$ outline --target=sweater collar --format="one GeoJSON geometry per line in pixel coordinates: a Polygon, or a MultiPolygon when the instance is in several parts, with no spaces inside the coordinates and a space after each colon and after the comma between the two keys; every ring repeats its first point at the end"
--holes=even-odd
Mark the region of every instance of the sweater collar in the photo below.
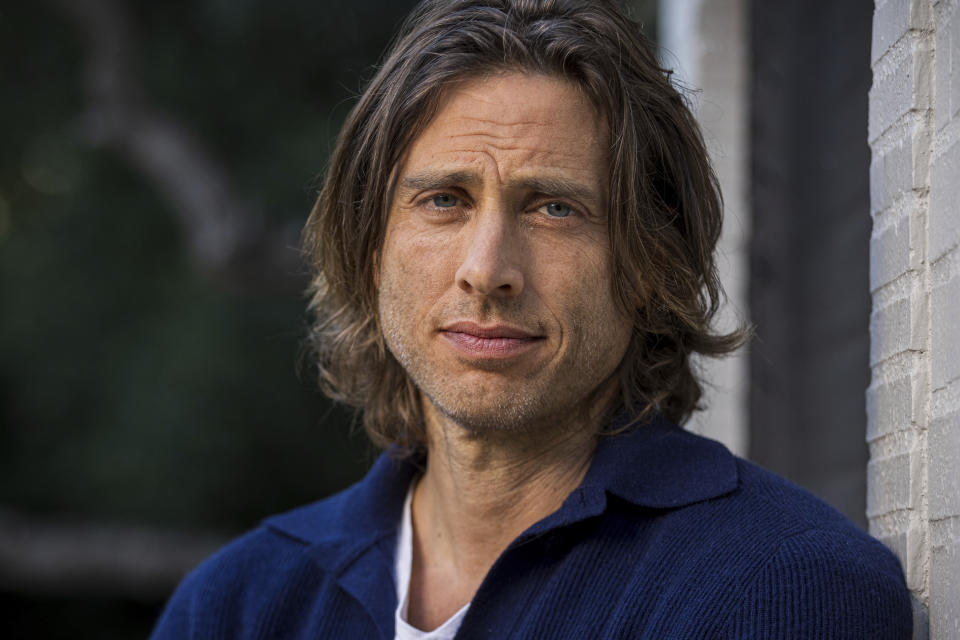
{"type": "Polygon", "coordinates": [[[386,536],[395,534],[400,520],[404,499],[412,479],[421,471],[415,461],[399,458],[395,452],[389,450],[379,456],[363,480],[330,498],[266,519],[265,526],[308,544],[332,545],[346,551],[346,547],[364,547],[386,536]]]}
{"type": "MultiPolygon", "coordinates": [[[[599,443],[589,470],[580,488],[584,490],[603,490],[638,506],[661,509],[677,508],[726,494],[738,486],[737,459],[720,443],[689,432],[656,415],[637,426],[617,435],[605,436],[599,443]]],[[[627,417],[621,416],[613,423],[613,430],[626,423],[627,417]]]]}
{"type": "MultiPolygon", "coordinates": [[[[364,479],[349,489],[323,501],[266,520],[266,527],[308,545],[306,552],[320,566],[334,574],[339,585],[364,607],[384,638],[393,637],[396,596],[393,558],[404,498],[412,479],[420,470],[414,461],[402,461],[388,452],[380,457],[364,479]]],[[[604,437],[599,443],[586,477],[556,512],[536,523],[510,544],[510,550],[539,535],[603,513],[611,494],[636,505],[658,509],[672,509],[725,494],[737,487],[736,460],[722,445],[689,433],[659,418],[654,419],[627,432],[604,437]]]]}
{"type": "MultiPolygon", "coordinates": [[[[608,493],[638,506],[657,509],[674,509],[729,493],[738,486],[736,459],[722,444],[688,432],[657,415],[631,430],[602,438],[584,480],[558,512],[532,528],[538,530],[575,521],[603,511],[608,493]]],[[[365,478],[359,483],[330,499],[268,519],[265,524],[271,528],[309,544],[332,545],[340,551],[337,555],[344,564],[354,557],[349,549],[359,551],[384,538],[395,536],[405,495],[412,479],[422,468],[422,460],[402,460],[389,450],[379,457],[365,478]]],[[[614,421],[613,428],[625,423],[622,417],[614,421]]]]}
{"type": "MultiPolygon", "coordinates": [[[[656,509],[673,509],[723,495],[736,489],[738,480],[736,458],[720,443],[688,432],[658,416],[626,432],[604,437],[599,442],[586,477],[557,515],[560,519],[546,518],[553,525],[574,521],[604,510],[606,494],[611,494],[638,506],[656,509]]],[[[404,498],[413,478],[422,468],[422,461],[398,459],[395,452],[388,451],[379,457],[364,479],[349,489],[327,500],[268,519],[265,524],[273,529],[309,544],[331,544],[341,549],[366,547],[384,537],[396,535],[404,498]]],[[[346,562],[352,554],[345,553],[339,556],[346,562]]]]}

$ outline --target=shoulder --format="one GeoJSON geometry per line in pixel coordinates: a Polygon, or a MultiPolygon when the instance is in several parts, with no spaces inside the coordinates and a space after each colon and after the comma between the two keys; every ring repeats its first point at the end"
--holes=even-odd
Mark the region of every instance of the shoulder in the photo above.
{"type": "Polygon", "coordinates": [[[243,628],[250,625],[264,611],[283,599],[288,592],[307,587],[324,579],[324,575],[306,553],[310,547],[303,541],[275,529],[265,522],[255,529],[235,539],[208,558],[186,576],[168,602],[154,630],[154,638],[183,638],[224,637],[216,628],[243,628]]]}
{"type": "Polygon", "coordinates": [[[831,530],[858,538],[873,540],[869,535],[834,508],[807,490],[784,478],[753,463],[735,457],[738,478],[736,489],[721,499],[720,504],[730,509],[734,515],[746,508],[753,516],[742,524],[746,529],[761,528],[775,539],[811,529],[831,530]]]}
{"type": "Polygon", "coordinates": [[[876,640],[911,638],[912,603],[898,559],[888,549],[820,499],[791,482],[753,464],[730,456],[736,466],[736,479],[722,493],[675,508],[622,510],[653,535],[641,536],[645,554],[626,596],[641,611],[651,606],[656,612],[642,621],[644,636],[739,638],[870,638],[876,640]],[[651,593],[659,593],[656,604],[647,604],[651,593]],[[658,578],[653,584],[647,575],[652,571],[658,578]]]}
{"type": "Polygon", "coordinates": [[[899,561],[889,550],[834,509],[805,490],[778,476],[746,461],[738,460],[739,481],[737,490],[720,500],[733,517],[722,525],[733,529],[741,540],[740,551],[731,558],[741,568],[725,625],[729,637],[795,637],[828,638],[839,637],[910,638],[912,624],[911,602],[899,561]]]}
{"type": "Polygon", "coordinates": [[[271,618],[296,619],[299,608],[314,606],[308,600],[329,589],[338,569],[351,560],[365,537],[373,539],[372,532],[345,531],[344,511],[355,497],[355,486],[326,499],[266,519],[258,527],[235,539],[209,557],[186,576],[168,602],[154,630],[153,638],[189,638],[244,637],[239,631],[255,629],[271,618]]]}
{"type": "Polygon", "coordinates": [[[787,637],[820,638],[847,637],[908,638],[912,615],[910,598],[899,562],[890,551],[826,503],[787,480],[733,455],[721,444],[686,431],[661,419],[601,442],[586,481],[590,489],[602,488],[613,496],[594,541],[631,570],[626,585],[616,590],[622,597],[629,624],[644,624],[642,637],[660,637],[684,630],[679,637],[787,637]]]}
{"type": "Polygon", "coordinates": [[[233,541],[205,561],[184,579],[168,603],[154,631],[154,638],[260,637],[249,630],[264,630],[266,625],[290,625],[292,621],[319,620],[327,609],[337,614],[325,617],[346,623],[345,605],[333,585],[364,558],[365,563],[360,573],[376,568],[388,581],[392,578],[382,559],[393,552],[369,553],[374,550],[388,549],[395,535],[405,494],[416,468],[411,463],[383,454],[375,463],[365,478],[347,489],[322,500],[264,520],[260,526],[233,541]]]}

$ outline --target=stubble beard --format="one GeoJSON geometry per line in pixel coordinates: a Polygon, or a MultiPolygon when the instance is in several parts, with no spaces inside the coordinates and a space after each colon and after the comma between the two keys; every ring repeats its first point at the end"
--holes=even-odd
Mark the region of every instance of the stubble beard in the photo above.
{"type": "MultiPolygon", "coordinates": [[[[389,304],[381,306],[381,325],[389,350],[423,396],[443,417],[458,425],[472,436],[481,437],[485,434],[526,432],[544,429],[555,429],[566,423],[590,420],[591,405],[604,381],[604,375],[598,371],[599,353],[587,353],[589,342],[578,341],[565,363],[553,364],[569,368],[559,376],[543,371],[527,376],[504,377],[495,387],[470,384],[444,372],[411,337],[416,329],[405,325],[403,318],[407,315],[389,304]],[[572,371],[576,363],[590,363],[586,370],[572,371]],[[583,382],[595,378],[593,385],[583,382]]],[[[572,327],[574,335],[579,335],[583,324],[578,322],[572,327]]]]}
{"type": "Polygon", "coordinates": [[[403,328],[402,322],[394,314],[384,313],[380,318],[388,349],[423,396],[425,402],[430,402],[440,414],[469,432],[478,436],[490,432],[505,432],[522,430],[527,425],[540,421],[546,404],[543,392],[538,393],[520,381],[512,386],[512,390],[499,390],[467,384],[453,376],[445,375],[408,337],[411,333],[403,328]]]}

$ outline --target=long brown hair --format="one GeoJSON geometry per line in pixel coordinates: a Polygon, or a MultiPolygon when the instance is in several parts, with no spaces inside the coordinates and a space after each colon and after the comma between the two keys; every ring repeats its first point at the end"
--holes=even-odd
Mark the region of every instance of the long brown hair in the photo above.
{"type": "Polygon", "coordinates": [[[331,397],[363,410],[363,423],[372,440],[380,446],[396,444],[410,451],[424,445],[420,396],[409,377],[387,349],[379,327],[374,279],[376,257],[384,237],[392,172],[406,150],[435,115],[443,91],[457,80],[504,70],[518,70],[557,76],[579,84],[605,119],[609,132],[609,224],[614,296],[634,317],[631,343],[621,367],[621,405],[641,417],[653,409],[682,424],[697,407],[703,390],[691,363],[692,353],[714,356],[730,353],[745,340],[746,330],[717,335],[710,327],[722,296],[713,254],[721,228],[722,200],[698,126],[640,28],[608,0],[425,0],[410,14],[382,64],[342,127],[321,192],[304,231],[304,249],[313,272],[309,306],[312,316],[309,338],[322,389],[331,397]]]}

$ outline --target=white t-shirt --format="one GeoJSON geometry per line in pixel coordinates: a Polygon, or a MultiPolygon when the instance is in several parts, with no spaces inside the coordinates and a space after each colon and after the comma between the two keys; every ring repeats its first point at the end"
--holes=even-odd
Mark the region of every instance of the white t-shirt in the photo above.
{"type": "Polygon", "coordinates": [[[414,482],[408,491],[403,508],[395,558],[395,569],[398,605],[395,614],[395,640],[453,640],[471,603],[465,605],[440,626],[430,631],[425,631],[415,628],[406,621],[408,608],[408,593],[412,567],[413,537],[411,508],[414,482]]]}

